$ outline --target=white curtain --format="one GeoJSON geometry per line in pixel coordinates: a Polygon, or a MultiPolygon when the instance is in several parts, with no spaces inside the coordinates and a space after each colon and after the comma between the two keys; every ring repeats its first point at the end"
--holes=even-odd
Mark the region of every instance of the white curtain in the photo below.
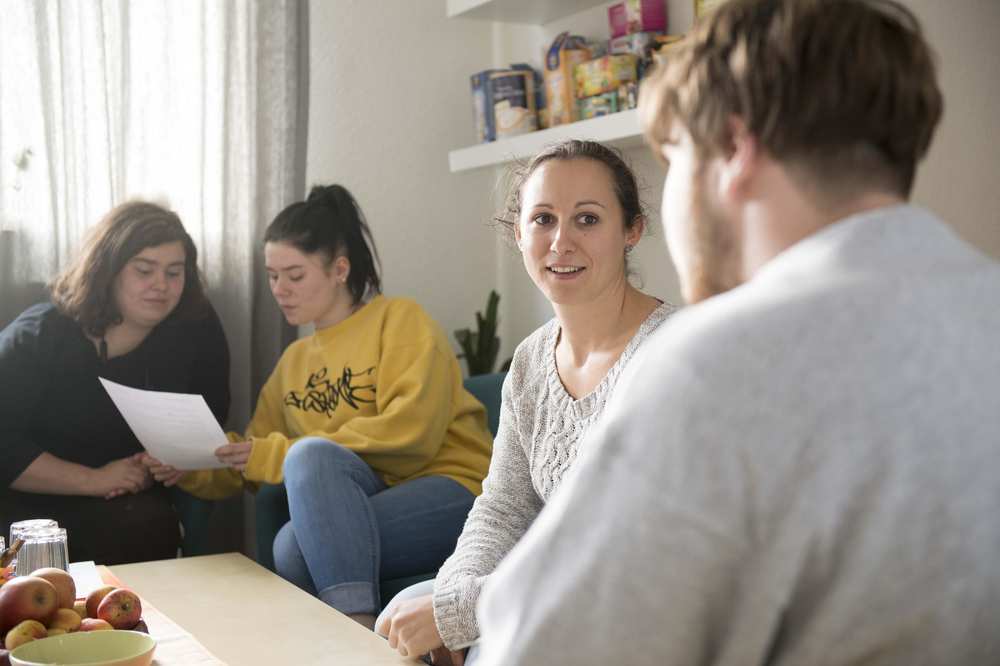
{"type": "MultiPolygon", "coordinates": [[[[300,0],[3,0],[0,15],[0,328],[28,305],[45,299],[44,284],[63,266],[89,227],[115,204],[134,197],[154,199],[176,210],[196,242],[209,293],[226,329],[232,357],[230,428],[242,430],[248,421],[257,392],[293,332],[284,325],[268,291],[263,269],[261,241],[264,228],[279,210],[304,192],[305,80],[305,8],[300,0]]],[[[238,524],[228,546],[244,531],[238,524]]],[[[230,503],[229,518],[238,517],[230,503]]]]}
{"type": "Polygon", "coordinates": [[[305,128],[301,126],[300,3],[294,0],[3,0],[0,38],[0,324],[6,323],[30,302],[41,298],[40,287],[60,269],[90,226],[115,204],[132,197],[153,198],[175,209],[196,241],[210,296],[223,321],[231,345],[233,397],[230,424],[241,429],[247,422],[257,388],[275,362],[284,333],[263,277],[260,242],[264,228],[274,215],[303,192],[304,157],[296,147],[305,128]]]}

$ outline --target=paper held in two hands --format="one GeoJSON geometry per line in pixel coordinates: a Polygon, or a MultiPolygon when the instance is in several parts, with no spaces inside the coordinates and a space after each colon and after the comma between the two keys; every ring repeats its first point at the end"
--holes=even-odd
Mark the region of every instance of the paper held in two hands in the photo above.
{"type": "Polygon", "coordinates": [[[215,457],[214,450],[227,443],[228,439],[201,395],[173,393],[135,389],[101,378],[101,382],[126,422],[145,449],[158,460],[179,470],[210,469],[227,467],[215,457]]]}

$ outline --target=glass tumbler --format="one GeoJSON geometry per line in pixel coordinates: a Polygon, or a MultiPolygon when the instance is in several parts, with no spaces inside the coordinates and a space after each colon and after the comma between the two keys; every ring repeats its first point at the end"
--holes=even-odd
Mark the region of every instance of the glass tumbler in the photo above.
{"type": "Polygon", "coordinates": [[[31,530],[20,535],[24,542],[18,554],[15,572],[17,576],[27,575],[40,568],[51,567],[68,570],[68,541],[66,528],[50,527],[31,530]]]}
{"type": "MultiPolygon", "coordinates": [[[[19,536],[24,538],[24,534],[33,530],[38,529],[54,528],[58,527],[57,521],[50,519],[29,519],[10,524],[9,543],[13,544],[19,536]]],[[[11,566],[16,566],[17,556],[11,561],[11,566]]]]}

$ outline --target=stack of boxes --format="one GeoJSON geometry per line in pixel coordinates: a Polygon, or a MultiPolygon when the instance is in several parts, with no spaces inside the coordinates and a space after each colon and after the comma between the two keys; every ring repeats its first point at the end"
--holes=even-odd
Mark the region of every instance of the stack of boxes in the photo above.
{"type": "Polygon", "coordinates": [[[651,60],[651,53],[656,43],[656,39],[667,31],[667,13],[665,0],[624,0],[608,7],[608,19],[611,35],[605,56],[582,64],[577,68],[576,75],[579,117],[585,119],[634,108],[637,102],[637,84],[651,60]]]}
{"type": "Polygon", "coordinates": [[[471,79],[479,142],[486,142],[513,135],[635,108],[637,101],[637,84],[652,60],[652,51],[664,42],[667,25],[666,0],[623,0],[607,8],[611,37],[607,42],[589,42],[586,38],[565,32],[557,36],[545,53],[541,76],[525,64],[512,65],[510,70],[488,70],[473,75],[471,79]]]}

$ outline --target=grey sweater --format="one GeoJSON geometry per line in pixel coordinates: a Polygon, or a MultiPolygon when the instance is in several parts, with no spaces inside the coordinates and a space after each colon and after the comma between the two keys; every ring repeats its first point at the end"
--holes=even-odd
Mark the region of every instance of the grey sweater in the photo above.
{"type": "Polygon", "coordinates": [[[573,474],[488,582],[480,606],[482,660],[476,666],[531,664],[730,665],[944,665],[1000,664],[1000,266],[966,245],[932,215],[914,207],[898,205],[843,220],[792,246],[765,266],[748,284],[679,313],[646,342],[621,380],[601,425],[590,434],[573,474]]]}
{"type": "Polygon", "coordinates": [[[661,304],[644,321],[615,364],[592,392],[578,400],[572,398],[561,383],[555,364],[555,349],[560,330],[557,320],[553,319],[538,329],[518,346],[503,386],[500,421],[488,475],[483,484],[483,492],[474,503],[454,552],[440,569],[434,585],[434,610],[436,625],[446,646],[454,650],[468,645],[478,638],[479,633],[475,610],[483,582],[527,530],[576,459],[580,443],[600,416],[624,369],[639,346],[674,309],[669,304],[661,304]]]}

